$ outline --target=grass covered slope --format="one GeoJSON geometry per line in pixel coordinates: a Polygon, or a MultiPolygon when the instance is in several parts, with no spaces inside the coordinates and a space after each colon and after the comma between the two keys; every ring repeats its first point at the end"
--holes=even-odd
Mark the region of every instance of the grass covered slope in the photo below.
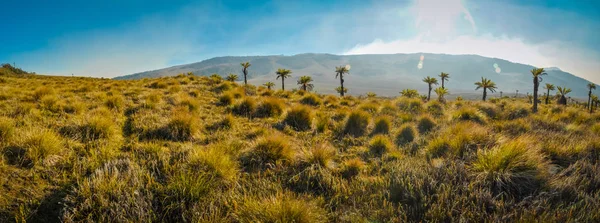
{"type": "Polygon", "coordinates": [[[301,91],[269,91],[263,88],[245,87],[218,78],[183,75],[168,78],[125,81],[83,78],[31,76],[0,76],[0,222],[80,222],[352,222],[487,221],[598,222],[600,205],[600,113],[590,114],[583,108],[541,104],[539,114],[531,114],[527,102],[511,99],[492,99],[488,102],[458,101],[443,103],[406,98],[364,98],[317,95],[301,91]]]}

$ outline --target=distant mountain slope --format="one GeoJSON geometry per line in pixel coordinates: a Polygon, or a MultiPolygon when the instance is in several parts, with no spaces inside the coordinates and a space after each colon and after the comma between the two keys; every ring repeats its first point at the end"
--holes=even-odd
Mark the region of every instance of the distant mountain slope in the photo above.
{"type": "MultiPolygon", "coordinates": [[[[521,94],[532,93],[532,80],[529,72],[534,66],[510,62],[502,59],[484,57],[476,55],[454,55],[420,53],[416,54],[356,55],[306,54],[302,54],[291,56],[268,56],[220,57],[210,59],[195,63],[139,73],[115,78],[116,79],[135,79],[168,76],[172,76],[181,73],[193,72],[198,75],[209,75],[215,73],[225,76],[230,73],[238,74],[242,79],[240,66],[241,62],[249,61],[252,65],[249,69],[250,82],[254,84],[261,84],[267,81],[274,81],[277,89],[282,82],[275,80],[275,72],[279,67],[293,70],[292,78],[286,81],[287,86],[294,86],[298,77],[305,75],[311,75],[315,80],[315,90],[324,93],[333,93],[339,82],[335,77],[334,71],[336,66],[351,64],[351,70],[345,81],[351,94],[362,94],[369,91],[388,96],[398,95],[399,90],[406,88],[414,88],[424,92],[427,86],[420,80],[427,76],[437,76],[441,72],[450,73],[450,81],[446,83],[452,94],[475,93],[473,83],[480,80],[482,76],[493,80],[505,95],[514,95],[517,89],[521,94]],[[421,56],[425,56],[422,69],[417,69],[421,56]],[[497,73],[494,64],[502,70],[497,73]]],[[[542,87],[546,83],[572,88],[571,97],[587,97],[586,85],[588,81],[556,68],[548,68],[548,76],[543,77],[542,87]]]]}

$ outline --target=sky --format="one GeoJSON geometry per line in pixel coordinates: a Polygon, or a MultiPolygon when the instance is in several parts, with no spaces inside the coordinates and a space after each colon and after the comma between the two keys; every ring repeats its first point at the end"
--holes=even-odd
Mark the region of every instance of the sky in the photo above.
{"type": "Polygon", "coordinates": [[[359,54],[417,53],[476,54],[541,67],[555,67],[600,84],[600,1],[592,0],[397,0],[259,0],[252,1],[220,0],[193,1],[123,0],[54,0],[3,0],[0,15],[3,31],[0,35],[0,63],[14,63],[23,69],[45,74],[103,77],[113,77],[200,61],[218,56],[291,55],[303,53],[359,54]]]}

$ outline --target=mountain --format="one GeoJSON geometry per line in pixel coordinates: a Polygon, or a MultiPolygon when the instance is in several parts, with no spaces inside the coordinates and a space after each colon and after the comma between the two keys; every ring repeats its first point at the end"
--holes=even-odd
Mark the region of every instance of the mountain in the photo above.
{"type": "MultiPolygon", "coordinates": [[[[505,95],[514,95],[518,89],[520,95],[532,92],[532,79],[529,71],[535,67],[530,65],[520,64],[497,58],[489,58],[476,55],[457,55],[418,53],[415,54],[355,55],[303,54],[291,56],[284,56],[280,55],[268,56],[217,57],[196,63],[176,66],[158,70],[143,72],[115,78],[116,79],[137,79],[177,75],[181,73],[193,72],[197,75],[208,75],[216,73],[225,76],[230,73],[236,74],[243,80],[240,63],[248,61],[253,65],[249,68],[249,82],[256,85],[271,81],[276,83],[276,89],[281,85],[280,80],[275,80],[275,71],[279,68],[284,68],[292,70],[292,78],[285,81],[288,86],[294,86],[299,76],[310,75],[314,80],[315,90],[321,93],[333,93],[339,82],[335,77],[334,71],[336,66],[351,64],[350,74],[345,78],[345,84],[351,94],[363,94],[370,91],[380,95],[391,96],[396,96],[401,89],[410,88],[425,92],[428,86],[420,80],[429,75],[437,77],[442,72],[450,73],[450,80],[446,84],[452,95],[476,94],[474,83],[484,77],[493,80],[505,95]],[[423,57],[422,68],[417,67],[423,57]]],[[[570,88],[574,91],[569,95],[575,98],[584,98],[588,96],[585,87],[589,81],[563,71],[555,67],[547,69],[548,76],[543,76],[543,81],[540,87],[540,95],[545,91],[541,88],[547,83],[551,83],[557,86],[565,86],[570,88]]]]}

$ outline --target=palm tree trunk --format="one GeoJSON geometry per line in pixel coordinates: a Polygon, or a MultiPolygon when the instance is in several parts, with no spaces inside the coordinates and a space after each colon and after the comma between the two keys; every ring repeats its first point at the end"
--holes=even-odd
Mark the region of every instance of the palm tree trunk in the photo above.
{"type": "Polygon", "coordinates": [[[343,78],[343,74],[338,75],[340,76],[340,83],[341,87],[340,92],[341,97],[344,97],[344,88],[343,84],[344,82],[343,78]]]}
{"type": "Polygon", "coordinates": [[[588,101],[587,108],[590,109],[591,107],[591,99],[592,93],[591,88],[588,94],[588,101]]]}
{"type": "Polygon", "coordinates": [[[445,78],[442,78],[442,88],[445,88],[444,82],[445,84],[444,79],[445,78]]]}
{"type": "Polygon", "coordinates": [[[282,90],[285,90],[284,83],[284,79],[286,78],[282,77],[282,90]]]}
{"type": "Polygon", "coordinates": [[[430,101],[430,99],[432,88],[430,83],[429,86],[428,97],[427,101],[430,101]]]}
{"type": "Polygon", "coordinates": [[[243,70],[244,76],[244,84],[247,85],[247,70],[245,69],[243,70]]]}
{"type": "Polygon", "coordinates": [[[533,101],[533,113],[537,113],[538,109],[537,107],[538,105],[538,95],[539,85],[539,81],[538,77],[534,77],[534,84],[533,101]]]}
{"type": "Polygon", "coordinates": [[[548,89],[547,92],[545,103],[547,106],[549,104],[549,100],[550,94],[549,96],[550,89],[548,89]]]}
{"type": "Polygon", "coordinates": [[[482,98],[484,102],[486,101],[487,93],[487,88],[483,88],[483,98],[482,98]]]}

